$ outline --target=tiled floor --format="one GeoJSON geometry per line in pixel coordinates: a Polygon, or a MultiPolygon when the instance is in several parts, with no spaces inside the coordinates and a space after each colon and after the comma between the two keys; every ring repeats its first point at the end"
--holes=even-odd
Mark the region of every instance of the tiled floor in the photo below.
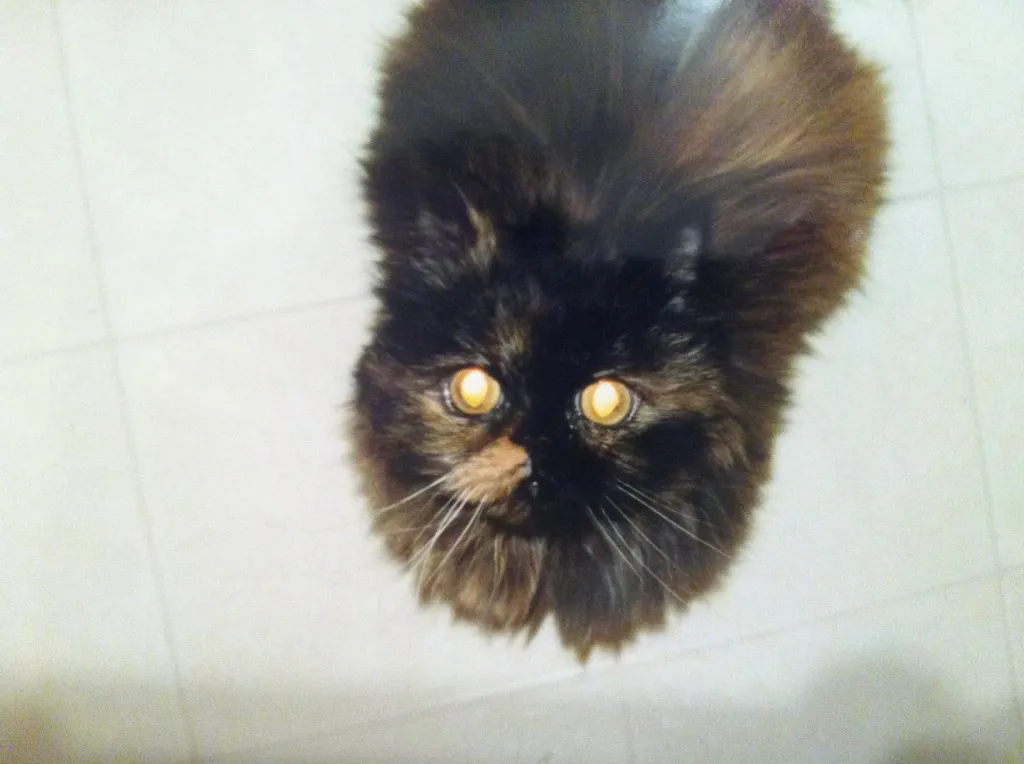
{"type": "Polygon", "coordinates": [[[603,659],[582,672],[544,631],[530,647],[490,640],[414,604],[408,588],[370,540],[337,427],[350,365],[364,332],[367,249],[353,177],[356,154],[372,116],[373,72],[380,38],[399,23],[401,0],[179,0],[169,3],[93,0],[0,0],[0,761],[281,762],[861,762],[873,764],[1024,761],[1024,200],[1024,5],[1015,0],[841,0],[840,24],[889,70],[896,143],[889,205],[876,232],[867,288],[817,342],[818,354],[803,364],[796,402],[758,530],[726,588],[618,661],[603,659]]]}

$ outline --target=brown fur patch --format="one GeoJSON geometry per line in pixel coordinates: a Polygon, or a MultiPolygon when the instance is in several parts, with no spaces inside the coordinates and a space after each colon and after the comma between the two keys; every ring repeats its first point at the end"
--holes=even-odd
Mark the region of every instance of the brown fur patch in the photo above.
{"type": "Polygon", "coordinates": [[[525,449],[514,443],[507,437],[502,437],[493,442],[478,453],[461,462],[452,472],[451,484],[456,491],[467,491],[470,502],[497,502],[508,498],[519,483],[528,473],[529,458],[525,449]]]}
{"type": "Polygon", "coordinates": [[[444,570],[429,589],[421,593],[429,600],[451,601],[458,617],[497,629],[520,628],[528,622],[534,610],[543,571],[544,542],[539,540],[489,534],[474,550],[444,570]]]}
{"type": "Polygon", "coordinates": [[[492,220],[486,215],[480,212],[467,202],[468,215],[476,237],[474,242],[467,252],[470,260],[483,270],[487,269],[491,264],[497,250],[497,237],[492,220]]]}

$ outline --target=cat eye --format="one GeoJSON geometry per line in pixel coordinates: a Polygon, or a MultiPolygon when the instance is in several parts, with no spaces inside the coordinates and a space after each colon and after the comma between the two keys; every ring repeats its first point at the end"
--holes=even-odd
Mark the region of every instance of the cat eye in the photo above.
{"type": "Polygon", "coordinates": [[[634,407],[634,396],[630,389],[620,382],[612,379],[601,379],[584,388],[579,397],[579,408],[584,417],[594,424],[606,427],[612,427],[622,423],[632,412],[634,407]]]}
{"type": "Polygon", "coordinates": [[[471,416],[481,416],[493,412],[501,402],[502,392],[500,384],[484,370],[478,367],[469,367],[458,372],[450,380],[448,390],[450,401],[454,408],[463,414],[471,416]]]}

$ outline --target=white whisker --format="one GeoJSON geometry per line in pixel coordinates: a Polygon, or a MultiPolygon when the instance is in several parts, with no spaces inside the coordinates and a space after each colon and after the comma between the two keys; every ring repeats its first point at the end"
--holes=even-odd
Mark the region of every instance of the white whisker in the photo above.
{"type": "Polygon", "coordinates": [[[422,574],[422,565],[431,552],[434,544],[447,527],[453,522],[464,502],[462,493],[451,499],[445,506],[447,510],[440,510],[441,519],[432,538],[420,551],[413,556],[407,564],[407,569],[412,569],[420,565],[420,574],[422,574]]]}
{"type": "MultiPolygon", "coordinates": [[[[682,508],[669,506],[665,501],[659,499],[649,492],[642,489],[638,486],[631,484],[625,483],[625,485],[641,496],[656,504],[663,510],[672,514],[677,514],[689,522],[715,529],[718,527],[706,517],[699,518],[692,512],[685,512],[682,508]]],[[[716,494],[712,492],[708,494],[709,498],[713,498],[719,511],[723,518],[728,519],[724,509],[716,494]]]]}
{"type": "Polygon", "coordinates": [[[668,562],[683,574],[684,572],[672,558],[648,536],[643,532],[638,523],[629,517],[629,513],[608,496],[604,496],[605,500],[617,511],[621,514],[641,538],[645,541],[668,562]]]}
{"type": "Polygon", "coordinates": [[[483,511],[484,506],[484,502],[480,502],[460,534],[439,563],[433,569],[433,571],[424,582],[424,586],[441,570],[452,555],[459,547],[479,518],[483,511]]]}
{"type": "MultiPolygon", "coordinates": [[[[438,510],[437,508],[430,520],[426,523],[420,526],[416,535],[410,543],[415,547],[424,533],[436,527],[435,520],[439,517],[443,519],[447,517],[460,497],[458,494],[448,499],[438,510]]],[[[410,561],[407,569],[412,565],[410,561]]]]}
{"type": "Polygon", "coordinates": [[[664,511],[681,517],[688,523],[698,523],[697,519],[692,513],[686,512],[683,508],[670,506],[664,501],[645,490],[635,485],[622,480],[616,480],[619,484],[633,493],[638,499],[655,504],[664,511]]]}
{"type": "MultiPolygon", "coordinates": [[[[605,539],[611,548],[615,551],[642,582],[643,577],[638,568],[636,568],[603,527],[602,524],[591,508],[587,505],[587,510],[597,529],[605,539]]],[[[607,513],[601,510],[607,520],[608,518],[607,513]]]]}
{"type": "Polygon", "coordinates": [[[390,511],[409,502],[410,501],[439,486],[449,478],[449,473],[408,495],[402,499],[392,504],[380,509],[376,510],[376,514],[380,515],[390,511]]]}
{"type": "MultiPolygon", "coordinates": [[[[619,537],[624,545],[631,553],[637,561],[663,588],[669,594],[682,604],[687,604],[685,600],[681,597],[659,576],[653,570],[633,548],[618,529],[606,512],[602,508],[602,513],[608,518],[610,527],[619,537]]],[[[640,536],[656,551],[672,564],[675,565],[668,556],[641,531],[635,522],[631,520],[624,511],[608,499],[640,536]]]]}
{"type": "Polygon", "coordinates": [[[636,493],[628,484],[618,481],[618,489],[629,496],[695,541],[704,545],[721,555],[725,557],[730,557],[725,552],[715,545],[702,538],[693,531],[681,525],[655,506],[649,501],[642,498],[640,494],[636,493]]]}

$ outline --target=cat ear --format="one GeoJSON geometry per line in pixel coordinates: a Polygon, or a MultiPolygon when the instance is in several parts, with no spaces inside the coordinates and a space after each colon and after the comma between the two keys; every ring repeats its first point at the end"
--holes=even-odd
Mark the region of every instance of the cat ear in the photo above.
{"type": "Polygon", "coordinates": [[[427,257],[436,258],[451,257],[471,264],[480,271],[487,271],[492,264],[497,251],[497,237],[493,219],[473,205],[461,190],[458,190],[458,203],[449,202],[438,209],[437,198],[429,201],[434,203],[421,207],[417,215],[414,234],[417,241],[416,251],[427,257]]]}
{"type": "Polygon", "coordinates": [[[414,155],[374,156],[365,163],[364,185],[370,206],[371,221],[375,242],[386,252],[382,267],[393,277],[397,271],[418,276],[425,283],[437,286],[449,284],[469,265],[481,269],[488,268],[496,250],[495,226],[462,189],[439,173],[421,157],[414,155]]]}
{"type": "Polygon", "coordinates": [[[471,240],[466,249],[470,261],[481,270],[486,270],[490,267],[497,252],[497,238],[493,219],[474,205],[459,186],[453,183],[463,204],[464,208],[461,212],[464,221],[468,222],[471,235],[471,240]]]}

